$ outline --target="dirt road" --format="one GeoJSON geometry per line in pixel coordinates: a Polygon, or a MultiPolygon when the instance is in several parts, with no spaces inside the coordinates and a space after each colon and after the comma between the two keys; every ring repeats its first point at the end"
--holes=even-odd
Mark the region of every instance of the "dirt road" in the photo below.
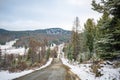
{"type": "Polygon", "coordinates": [[[55,58],[57,59],[54,59],[51,65],[46,68],[45,68],[41,70],[39,70],[24,76],[19,78],[13,80],[80,80],[80,79],[68,69],[70,68],[62,64],[62,63],[59,59],[55,58]]]}

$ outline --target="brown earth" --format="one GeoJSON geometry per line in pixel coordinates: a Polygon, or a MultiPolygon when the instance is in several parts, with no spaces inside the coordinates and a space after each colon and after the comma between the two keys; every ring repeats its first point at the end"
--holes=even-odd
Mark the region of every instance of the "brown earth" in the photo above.
{"type": "Polygon", "coordinates": [[[78,77],[78,76],[71,72],[69,67],[62,64],[61,60],[60,60],[56,58],[55,58],[50,66],[47,67],[43,69],[35,71],[31,73],[26,75],[19,78],[13,79],[16,80],[80,80],[78,77]]]}

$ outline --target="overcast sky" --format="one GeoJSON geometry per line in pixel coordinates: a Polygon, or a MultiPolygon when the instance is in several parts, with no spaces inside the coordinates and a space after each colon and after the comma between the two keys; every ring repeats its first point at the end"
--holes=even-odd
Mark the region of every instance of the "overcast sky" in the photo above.
{"type": "Polygon", "coordinates": [[[96,12],[91,9],[92,8],[91,3],[92,0],[0,0],[0,28],[3,28],[9,30],[28,30],[43,29],[48,28],[59,27],[67,30],[71,30],[76,16],[80,17],[79,18],[82,29],[85,22],[88,18],[94,18],[96,21],[102,15],[96,12]]]}

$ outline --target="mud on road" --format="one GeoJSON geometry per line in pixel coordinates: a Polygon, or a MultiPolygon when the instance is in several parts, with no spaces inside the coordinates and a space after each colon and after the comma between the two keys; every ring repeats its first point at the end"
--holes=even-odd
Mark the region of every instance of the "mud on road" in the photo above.
{"type": "Polygon", "coordinates": [[[14,79],[15,80],[81,80],[76,76],[78,75],[73,74],[70,70],[70,68],[62,64],[61,60],[60,60],[56,58],[54,58],[52,64],[49,66],[43,69],[35,71],[31,73],[21,77],[14,79]]]}

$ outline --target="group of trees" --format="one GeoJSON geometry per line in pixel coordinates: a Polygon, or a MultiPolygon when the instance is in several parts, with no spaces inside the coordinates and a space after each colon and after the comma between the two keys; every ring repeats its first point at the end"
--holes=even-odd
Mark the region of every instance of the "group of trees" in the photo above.
{"type": "Polygon", "coordinates": [[[0,70],[9,70],[10,72],[19,71],[23,70],[27,68],[27,64],[23,61],[23,56],[22,56],[18,54],[9,54],[3,53],[5,54],[1,54],[0,65],[0,70]]]}
{"type": "Polygon", "coordinates": [[[55,55],[57,51],[56,48],[52,50],[51,51],[49,44],[48,46],[48,42],[46,38],[41,42],[36,41],[35,39],[31,38],[29,44],[29,48],[27,56],[27,61],[29,61],[33,64],[36,63],[43,63],[44,64],[49,58],[50,57],[54,57],[54,55],[55,55]]]}
{"type": "Polygon", "coordinates": [[[120,0],[101,0],[101,2],[100,3],[96,3],[96,1],[94,0],[92,2],[93,10],[97,11],[98,12],[103,14],[102,18],[98,21],[97,25],[98,29],[98,31],[100,34],[97,41],[96,40],[98,47],[98,51],[102,53],[101,54],[100,57],[108,59],[113,58],[117,58],[115,57],[119,56],[120,51],[119,46],[120,48],[120,0]]]}
{"type": "Polygon", "coordinates": [[[79,32],[79,28],[77,27],[80,27],[79,22],[79,20],[77,16],[75,22],[73,29],[70,43],[67,46],[65,50],[66,53],[68,58],[72,60],[72,59],[77,60],[78,56],[79,57],[81,62],[81,58],[86,57],[86,53],[87,55],[88,56],[87,58],[88,60],[95,57],[103,59],[113,59],[118,57],[119,56],[120,56],[120,23],[120,0],[100,0],[102,1],[98,3],[94,0],[92,2],[93,9],[92,7],[92,9],[102,14],[102,16],[95,24],[94,19],[89,18],[84,25],[84,29],[83,32],[79,32]],[[87,54],[88,51],[89,54],[87,54]]]}
{"type": "Polygon", "coordinates": [[[74,61],[78,60],[83,61],[80,59],[78,59],[78,57],[82,57],[82,54],[79,53],[84,53],[82,52],[86,51],[86,47],[85,42],[83,37],[84,37],[83,33],[81,33],[79,29],[80,29],[80,24],[79,19],[80,18],[76,17],[74,23],[71,36],[71,41],[70,39],[69,44],[68,42],[66,46],[65,46],[63,51],[67,54],[64,55],[68,57],[67,58],[71,60],[76,60],[74,61]]]}
{"type": "Polygon", "coordinates": [[[41,66],[46,63],[47,60],[48,62],[49,57],[55,57],[57,54],[57,47],[55,47],[55,48],[51,50],[49,44],[48,46],[48,42],[47,39],[45,39],[41,42],[38,41],[32,38],[30,38],[29,42],[29,46],[28,48],[30,49],[27,49],[27,46],[24,54],[25,55],[14,54],[10,54],[2,53],[1,48],[0,51],[0,71],[1,69],[4,70],[9,70],[11,72],[21,71],[27,69],[29,69],[33,67],[37,67],[41,66]],[[29,51],[26,51],[27,50],[29,51]]]}

